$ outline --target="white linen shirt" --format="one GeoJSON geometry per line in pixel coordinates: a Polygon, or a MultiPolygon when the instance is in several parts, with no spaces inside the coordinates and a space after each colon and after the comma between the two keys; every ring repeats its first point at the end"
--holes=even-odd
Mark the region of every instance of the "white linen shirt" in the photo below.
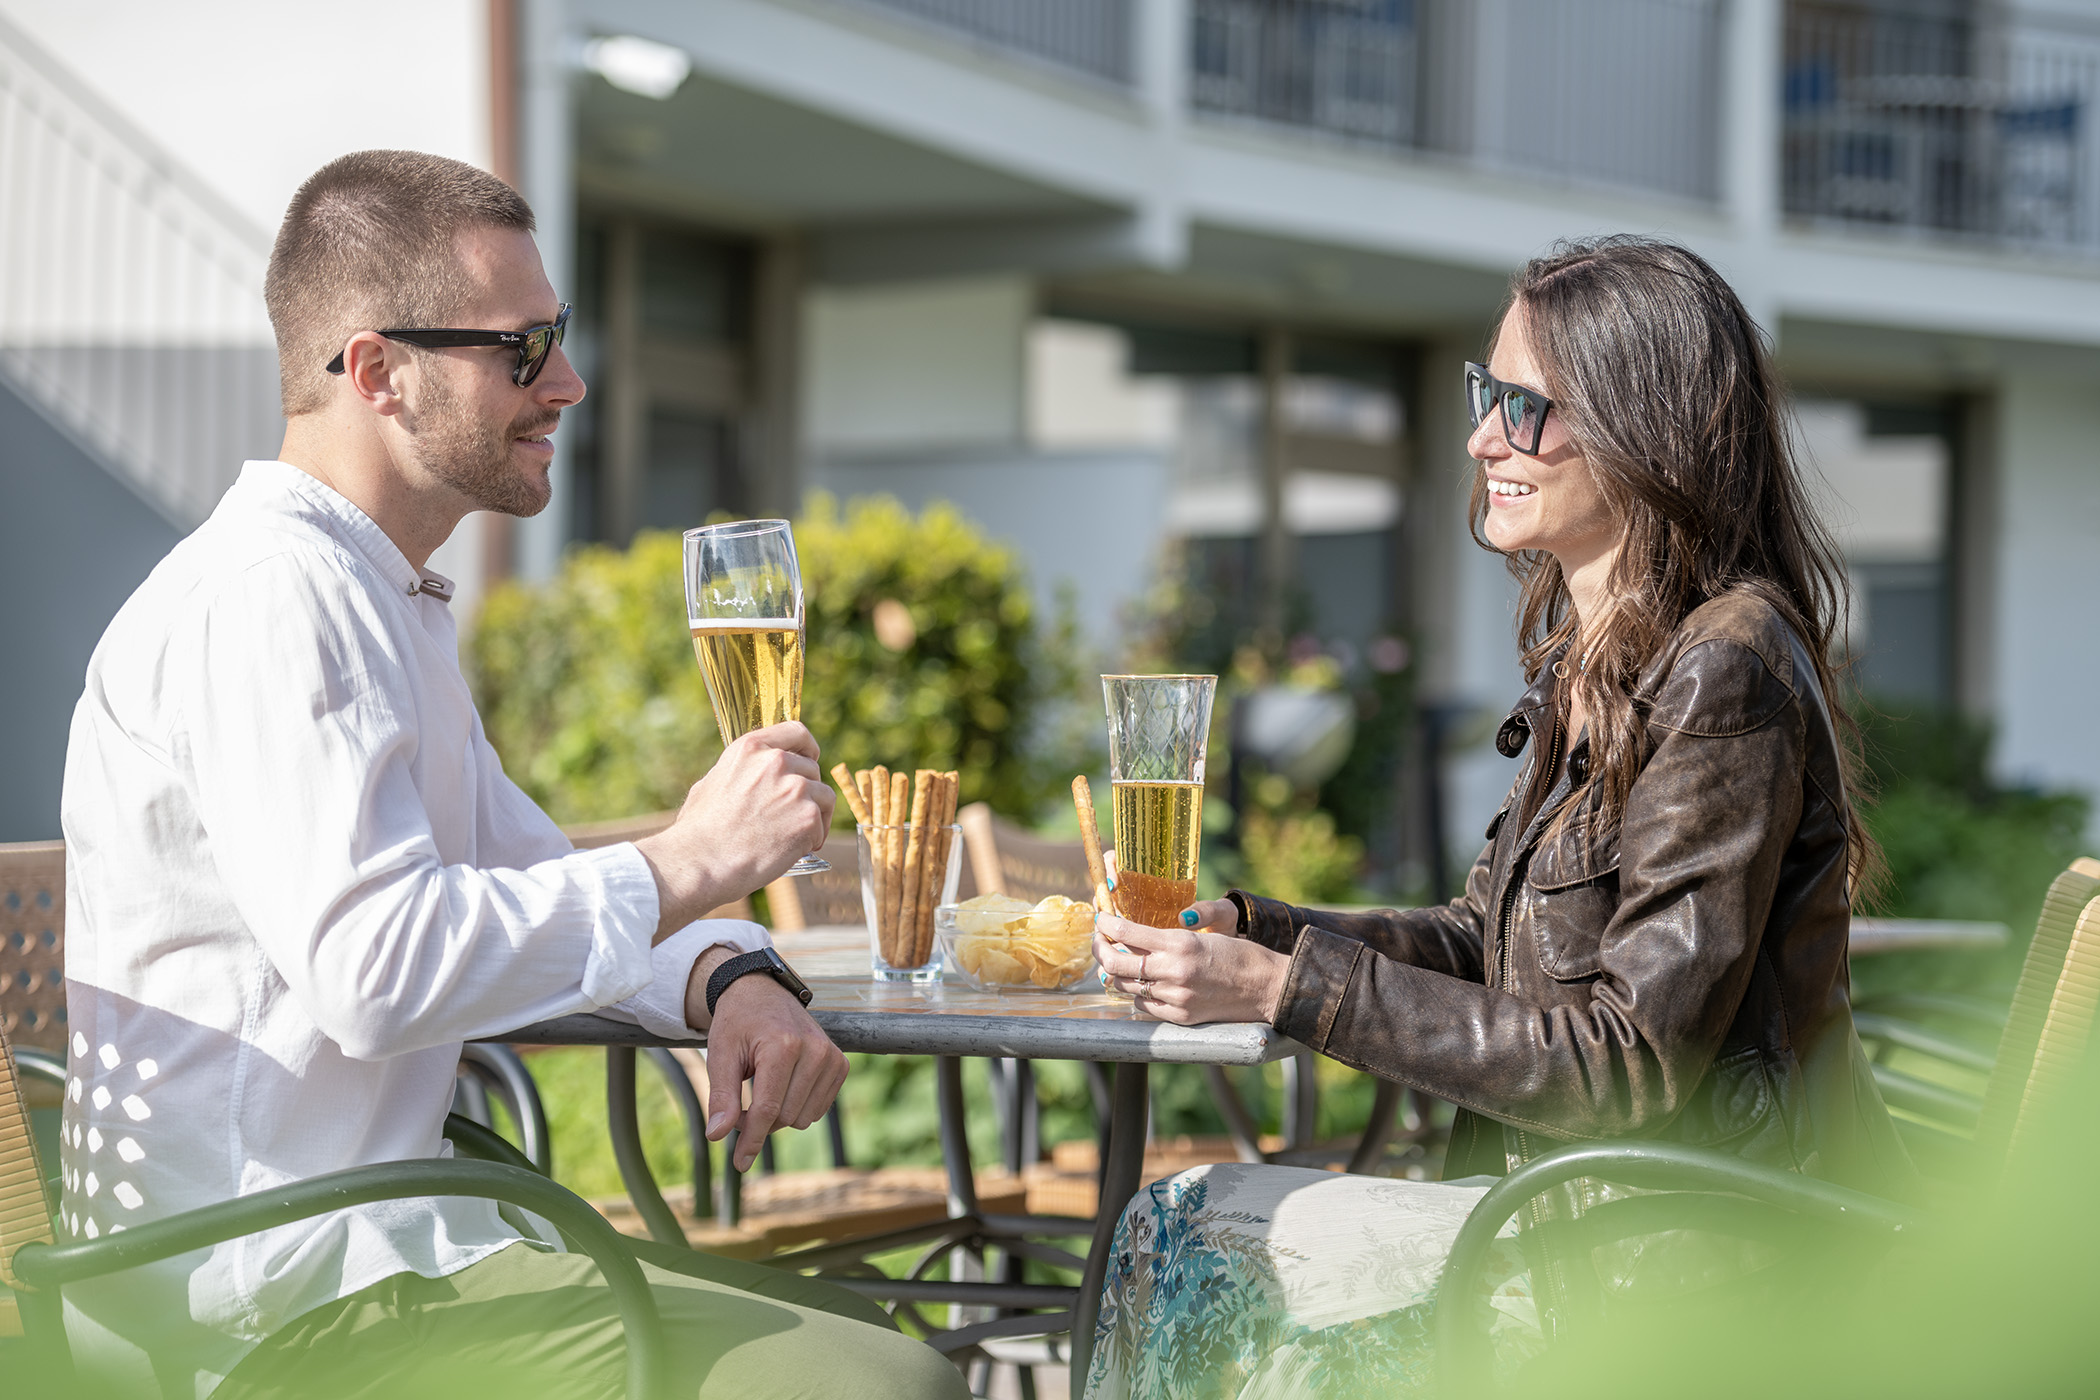
{"type": "MultiPolygon", "coordinates": [[[[668,1035],[686,1033],[682,1001],[693,962],[712,945],[765,946],[757,924],[697,923],[650,947],[660,910],[652,871],[631,843],[582,852],[501,771],[459,667],[445,580],[416,570],[369,517],[319,480],[281,462],[250,462],[208,521],[167,555],[116,616],[93,654],[71,728],[61,811],[67,850],[66,975],[71,1051],[62,1130],[63,1228],[79,1238],[355,1165],[451,1155],[442,1133],[462,1041],[594,1007],[668,1035]]],[[[204,1396],[256,1342],[303,1313],[394,1274],[449,1275],[522,1238],[491,1201],[448,1197],[379,1203],[314,1218],[65,1290],[69,1331],[85,1364],[133,1370],[143,1346],[166,1395],[204,1396]]]]}

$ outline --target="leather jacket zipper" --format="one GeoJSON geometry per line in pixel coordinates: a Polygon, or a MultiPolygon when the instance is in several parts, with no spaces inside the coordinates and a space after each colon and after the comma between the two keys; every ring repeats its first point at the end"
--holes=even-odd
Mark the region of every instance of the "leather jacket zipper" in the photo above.
{"type": "MultiPolygon", "coordinates": [[[[1504,992],[1510,989],[1511,941],[1515,896],[1529,857],[1520,855],[1513,863],[1505,887],[1500,909],[1497,984],[1504,992]]],[[[1557,1251],[1548,1251],[1541,1261],[1548,1276],[1539,1292],[1544,1299],[1564,1296],[1563,1261],[1557,1257],[1557,1251]]],[[[1555,782],[1564,732],[1561,719],[1556,715],[1550,748],[1546,758],[1544,777],[1549,796],[1555,782]]],[[[1515,1146],[1514,1161],[1509,1164],[1512,1170],[1534,1159],[1538,1154],[1533,1148],[1531,1134],[1524,1129],[1513,1129],[1515,1146]]],[[[1544,1204],[1535,1196],[1521,1210],[1526,1227],[1537,1231],[1544,1223],[1544,1204]]]]}

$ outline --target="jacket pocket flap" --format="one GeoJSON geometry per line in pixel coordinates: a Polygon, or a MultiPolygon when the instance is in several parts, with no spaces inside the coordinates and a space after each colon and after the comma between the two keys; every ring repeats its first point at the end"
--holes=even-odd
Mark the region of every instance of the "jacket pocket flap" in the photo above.
{"type": "Polygon", "coordinates": [[[1578,811],[1555,833],[1542,842],[1532,857],[1527,872],[1528,882],[1540,893],[1550,893],[1594,880],[1618,870],[1620,856],[1616,832],[1599,832],[1594,815],[1578,811]]]}
{"type": "Polygon", "coordinates": [[[1762,1125],[1773,1109],[1773,1089],[1760,1051],[1753,1045],[1717,1058],[1675,1121],[1667,1136],[1692,1146],[1718,1146],[1747,1137],[1762,1125]]]}

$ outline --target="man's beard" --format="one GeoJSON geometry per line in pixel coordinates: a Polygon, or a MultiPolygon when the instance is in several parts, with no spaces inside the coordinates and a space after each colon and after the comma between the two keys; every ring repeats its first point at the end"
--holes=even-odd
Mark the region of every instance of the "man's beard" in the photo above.
{"type": "Polygon", "coordinates": [[[422,376],[416,402],[404,407],[401,424],[411,437],[418,462],[435,477],[459,492],[481,509],[519,517],[535,516],[547,506],[552,491],[523,473],[512,462],[512,444],[518,436],[551,432],[559,423],[559,412],[534,409],[501,428],[475,422],[464,410],[460,397],[441,373],[422,376]]]}

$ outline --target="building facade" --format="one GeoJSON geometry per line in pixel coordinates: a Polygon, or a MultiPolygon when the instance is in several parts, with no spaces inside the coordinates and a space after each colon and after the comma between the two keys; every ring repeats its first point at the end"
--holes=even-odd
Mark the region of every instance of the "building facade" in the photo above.
{"type": "MultiPolygon", "coordinates": [[[[437,565],[470,580],[548,574],[571,543],[691,524],[715,509],[786,514],[812,489],[951,500],[1024,551],[1047,602],[1064,585],[1103,648],[1168,554],[1249,619],[1361,647],[1383,634],[1409,638],[1421,697],[1454,718],[1445,778],[1455,845],[1466,846],[1509,778],[1473,716],[1499,713],[1518,688],[1507,575],[1467,538],[1460,363],[1480,355],[1511,271],[1558,239],[1625,230],[1682,239],[1719,265],[1772,338],[1853,572],[1851,643],[1870,692],[1893,701],[1957,705],[1995,722],[2007,778],[2100,791],[2100,739],[2060,716],[2099,680],[2079,562],[2100,540],[2100,148],[2100,3],[1954,0],[1156,0],[458,0],[433,26],[426,66],[456,65],[483,127],[448,116],[451,149],[516,179],[542,217],[542,252],[580,311],[571,347],[594,391],[560,436],[555,507],[531,522],[474,522],[437,565]]],[[[92,424],[134,408],[69,409],[44,383],[74,364],[80,403],[136,405],[108,353],[62,356],[64,345],[157,342],[134,326],[57,337],[0,304],[0,382],[50,422],[92,424]]],[[[132,454],[79,426],[68,438],[142,500],[232,453],[216,443],[132,454]]],[[[6,0],[28,43],[93,87],[94,71],[55,23],[37,24],[6,0]]],[[[222,382],[255,382],[253,320],[225,330],[222,382]]],[[[369,145],[354,121],[324,114],[297,126],[307,149],[369,145]]],[[[162,502],[157,516],[179,530],[197,511],[162,502]]],[[[145,133],[197,169],[178,134],[145,133]]]]}

